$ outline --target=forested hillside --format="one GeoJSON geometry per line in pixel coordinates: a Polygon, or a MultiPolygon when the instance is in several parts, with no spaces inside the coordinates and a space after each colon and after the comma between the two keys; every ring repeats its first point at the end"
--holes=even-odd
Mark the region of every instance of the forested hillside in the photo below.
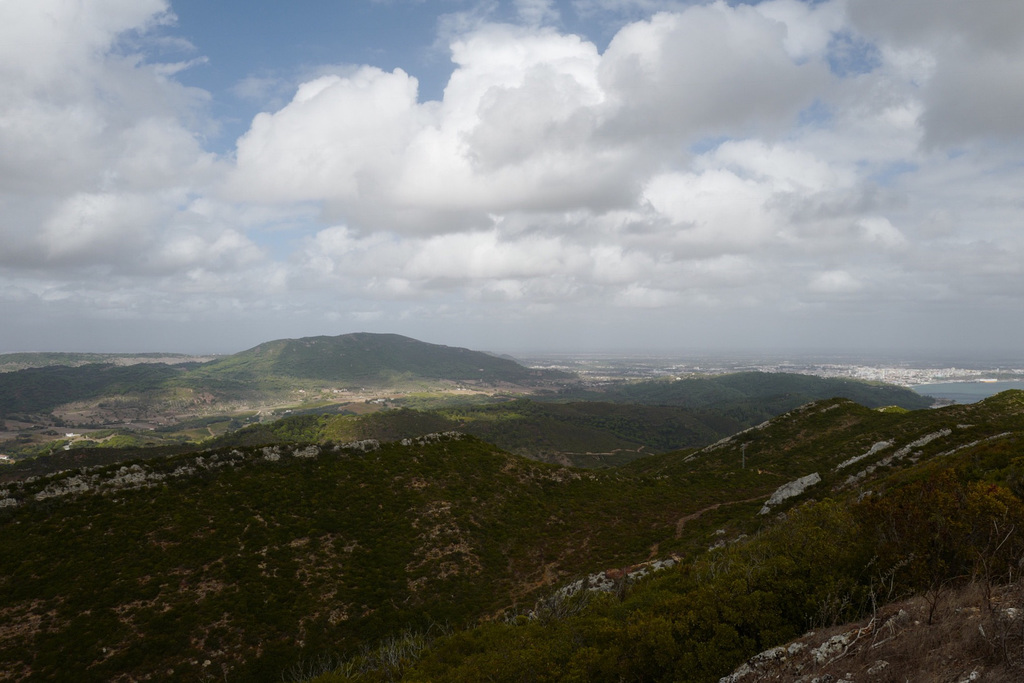
{"type": "Polygon", "coordinates": [[[695,409],[717,409],[743,420],[765,419],[813,400],[835,397],[844,397],[868,407],[895,405],[908,409],[929,408],[931,400],[903,387],[839,378],[824,378],[808,375],[788,373],[740,372],[713,376],[653,380],[622,384],[614,384],[598,389],[568,388],[562,393],[573,398],[626,403],[680,406],[695,409]]]}
{"type": "Polygon", "coordinates": [[[525,460],[472,437],[449,433],[389,444],[363,442],[234,447],[61,473],[5,485],[0,492],[0,668],[21,680],[203,679],[275,681],[329,662],[334,676],[419,680],[715,680],[755,653],[814,628],[862,615],[886,601],[918,592],[927,597],[974,578],[996,586],[1024,554],[1020,505],[1024,393],[1009,392],[975,405],[905,413],[878,412],[841,398],[813,403],[704,449],[657,455],[609,470],[579,470],[525,460]],[[575,592],[564,587],[586,576],[612,593],[575,592]],[[665,569],[638,583],[624,578],[651,560],[665,569]],[[400,657],[383,658],[376,646],[403,643],[400,657]]]}
{"type": "MultiPolygon", "coordinates": [[[[614,582],[598,591],[571,585],[531,610],[454,633],[407,635],[381,644],[379,649],[334,664],[332,671],[313,678],[317,683],[390,680],[429,681],[659,681],[856,680],[902,681],[965,680],[1016,681],[1024,674],[1023,588],[1019,568],[1024,557],[1024,394],[1009,391],[978,406],[904,415],[873,416],[855,406],[834,402],[810,406],[722,444],[685,458],[666,456],[635,462],[634,468],[669,477],[710,467],[716,453],[753,452],[749,464],[803,466],[813,499],[794,488],[797,506],[771,497],[759,516],[765,522],[751,535],[742,512],[722,518],[702,530],[709,549],[632,585],[614,582]]],[[[714,504],[680,522],[699,523],[723,507],[714,504]]]]}
{"type": "MultiPolygon", "coordinates": [[[[570,375],[556,371],[529,369],[509,359],[467,349],[431,344],[398,335],[358,333],[332,337],[315,337],[267,342],[249,350],[203,363],[141,363],[125,366],[108,363],[82,363],[91,356],[79,354],[45,354],[45,366],[0,373],[0,415],[47,413],[62,405],[78,401],[108,397],[131,397],[155,411],[183,400],[200,400],[204,403],[261,399],[306,389],[367,389],[470,385],[491,387],[509,385],[527,387],[571,379],[570,375]],[[68,365],[52,365],[67,355],[68,365]]],[[[17,363],[26,363],[25,354],[13,354],[17,363]]]]}
{"type": "Polygon", "coordinates": [[[268,377],[288,377],[369,386],[387,386],[410,380],[428,379],[457,381],[520,382],[541,379],[568,379],[568,375],[555,371],[529,369],[512,360],[468,349],[431,344],[395,334],[354,333],[335,337],[324,336],[272,341],[206,365],[194,377],[238,380],[250,382],[268,377]]]}
{"type": "Polygon", "coordinates": [[[0,373],[0,417],[20,413],[46,413],[63,404],[102,397],[156,392],[164,388],[171,379],[180,377],[187,369],[187,365],[147,364],[120,366],[109,364],[88,364],[77,367],[59,366],[26,369],[13,372],[0,373]]]}

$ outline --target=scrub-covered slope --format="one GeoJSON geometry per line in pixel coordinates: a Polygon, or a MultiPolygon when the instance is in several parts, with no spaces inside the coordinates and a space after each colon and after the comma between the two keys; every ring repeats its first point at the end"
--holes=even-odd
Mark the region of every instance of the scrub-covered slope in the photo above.
{"type": "Polygon", "coordinates": [[[333,337],[325,336],[279,340],[263,343],[253,348],[207,364],[190,375],[192,381],[202,378],[211,380],[249,382],[278,377],[339,383],[343,385],[380,387],[425,380],[445,380],[453,382],[496,383],[524,383],[570,377],[563,372],[528,369],[512,360],[469,349],[431,344],[395,334],[355,333],[333,337]]]}
{"type": "MultiPolygon", "coordinates": [[[[482,671],[503,677],[548,670],[598,680],[678,678],[686,665],[699,681],[730,670],[744,657],[803,632],[814,619],[849,617],[862,607],[878,571],[908,567],[895,586],[900,590],[928,589],[930,565],[910,562],[927,551],[930,519],[975,519],[986,530],[992,521],[989,502],[1002,504],[1014,529],[1015,495],[999,483],[1017,483],[1024,468],[1018,445],[1024,426],[1024,393],[1009,392],[975,405],[899,414],[874,411],[840,398],[814,403],[704,449],[652,456],[615,470],[583,471],[525,460],[470,437],[446,434],[382,445],[375,442],[236,447],[55,474],[2,486],[0,499],[0,669],[26,680],[126,680],[150,677],[185,680],[275,681],[298,663],[342,659],[408,630],[437,632],[432,623],[459,628],[489,615],[522,613],[525,620],[495,623],[481,631],[458,631],[425,654],[417,680],[479,680],[482,671]],[[652,583],[661,593],[625,590],[572,622],[529,618],[536,599],[595,572],[672,558],[677,567],[652,583]],[[948,487],[921,488],[914,480],[931,481],[950,458],[969,468],[948,487]],[[835,500],[781,527],[777,515],[813,498],[835,500]],[[735,541],[764,527],[764,540],[735,541]],[[903,507],[936,513],[917,519],[903,507]],[[897,521],[899,537],[883,534],[897,521]]],[[[956,531],[943,560],[958,577],[982,540],[956,531]]],[[[997,574],[1005,558],[981,554],[997,574]]]]}

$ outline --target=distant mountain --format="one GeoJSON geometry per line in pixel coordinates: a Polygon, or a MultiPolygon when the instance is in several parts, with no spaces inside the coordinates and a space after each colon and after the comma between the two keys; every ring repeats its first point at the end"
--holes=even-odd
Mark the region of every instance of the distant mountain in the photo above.
{"type": "Polygon", "coordinates": [[[26,353],[8,353],[0,354],[0,373],[17,371],[32,368],[40,368],[56,366],[76,367],[93,364],[109,365],[164,364],[173,365],[183,363],[203,362],[211,359],[211,356],[197,356],[169,353],[148,353],[126,354],[102,353],[32,352],[26,353]]]}
{"type": "Polygon", "coordinates": [[[272,377],[280,377],[379,387],[420,380],[445,380],[457,382],[522,383],[547,379],[565,379],[572,376],[557,371],[529,369],[510,359],[464,348],[432,344],[395,334],[354,333],[338,336],[323,336],[277,340],[261,344],[253,348],[207,364],[192,375],[196,378],[221,378],[239,381],[252,381],[272,377]]]}
{"type": "Polygon", "coordinates": [[[47,361],[65,360],[75,366],[50,365],[0,373],[0,416],[21,413],[45,413],[70,402],[114,396],[137,395],[144,403],[157,405],[164,400],[180,402],[202,392],[220,399],[253,398],[321,383],[340,388],[388,388],[427,387],[441,383],[491,387],[505,385],[526,386],[565,381],[574,377],[558,371],[530,369],[512,360],[468,349],[431,344],[394,334],[358,333],[332,337],[325,336],[270,341],[243,352],[204,363],[183,363],[179,357],[169,357],[176,365],[148,361],[164,356],[150,355],[147,362],[124,366],[108,363],[80,364],[86,356],[78,354],[47,354],[47,361]]]}

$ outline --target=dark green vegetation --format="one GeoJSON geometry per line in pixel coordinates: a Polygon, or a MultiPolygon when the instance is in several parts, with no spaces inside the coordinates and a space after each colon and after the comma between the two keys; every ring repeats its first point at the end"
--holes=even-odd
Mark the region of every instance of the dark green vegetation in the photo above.
{"type": "MultiPolygon", "coordinates": [[[[959,587],[971,582],[982,595],[992,595],[999,584],[1019,581],[1019,567],[1024,554],[1024,394],[1009,391],[979,406],[905,415],[894,420],[849,404],[826,402],[778,419],[763,430],[741,436],[717,450],[729,452],[746,445],[752,464],[778,463],[782,452],[821,474],[823,481],[811,489],[824,500],[805,500],[786,515],[772,518],[754,535],[744,538],[742,513],[721,521],[726,542],[628,589],[593,595],[578,593],[547,601],[532,613],[487,623],[410,647],[400,638],[384,642],[379,649],[339,664],[335,672],[315,679],[321,683],[346,680],[475,681],[716,681],[752,655],[788,641],[804,632],[875,614],[886,602],[921,595],[928,624],[940,618],[946,601],[957,599],[959,587]],[[881,435],[894,442],[867,456],[881,435]]],[[[1005,621],[1024,605],[1020,590],[1003,593],[999,603],[980,601],[1000,630],[976,635],[967,670],[992,668],[998,680],[1019,680],[1024,668],[1024,646],[1019,625],[1005,621]]],[[[643,470],[669,475],[715,467],[708,452],[691,460],[662,455],[643,470]]],[[[912,679],[917,668],[913,659],[892,666],[882,680],[912,679]]],[[[841,647],[819,661],[810,658],[803,673],[809,676],[841,654],[841,647]]]]}
{"type": "MultiPolygon", "coordinates": [[[[930,401],[904,388],[790,374],[743,373],[715,377],[609,385],[599,390],[582,387],[572,376],[557,371],[529,369],[511,360],[466,349],[429,344],[397,335],[357,333],[335,337],[316,337],[268,342],[231,356],[204,363],[114,365],[110,363],[61,366],[51,365],[55,358],[80,354],[45,354],[47,366],[0,373],[0,416],[47,413],[72,402],[107,399],[134,409],[138,419],[156,407],[196,410],[212,403],[265,398],[303,389],[409,388],[426,386],[516,388],[520,391],[538,391],[550,399],[682,407],[695,411],[711,411],[725,420],[712,429],[717,433],[727,432],[732,426],[753,424],[812,400],[841,396],[870,407],[895,404],[910,410],[929,406],[930,401]]],[[[9,354],[20,357],[35,354],[9,354]]]]}
{"type": "Polygon", "coordinates": [[[844,397],[870,408],[894,405],[911,410],[929,407],[933,401],[910,390],[892,385],[878,384],[840,378],[823,378],[807,375],[787,373],[743,372],[716,376],[617,384],[600,389],[568,388],[562,394],[575,399],[651,405],[678,406],[699,410],[712,409],[745,423],[756,423],[790,410],[810,401],[834,397],[844,397]]]}
{"type": "MultiPolygon", "coordinates": [[[[268,342],[243,352],[209,362],[172,365],[145,363],[127,366],[93,364],[60,366],[50,363],[63,354],[44,354],[45,366],[0,373],[0,415],[42,413],[71,402],[107,397],[120,398],[131,396],[150,404],[182,402],[182,398],[205,394],[205,402],[250,399],[303,388],[326,387],[354,389],[417,386],[440,383],[491,386],[506,384],[526,386],[570,379],[564,372],[529,369],[513,361],[468,349],[429,344],[398,335],[358,333],[333,337],[316,337],[268,342]]],[[[20,358],[32,354],[11,354],[20,358]]]]}
{"type": "MultiPolygon", "coordinates": [[[[364,415],[339,415],[333,405],[273,421],[245,426],[237,419],[226,433],[206,443],[208,447],[311,442],[322,440],[345,441],[368,439],[392,441],[432,432],[458,431],[470,434],[518,455],[561,464],[586,467],[620,465],[650,454],[703,446],[757,424],[793,403],[793,408],[826,395],[833,383],[803,382],[804,393],[789,392],[789,376],[748,373],[738,378],[741,386],[752,384],[760,388],[781,385],[768,408],[758,408],[756,401],[737,394],[712,402],[695,398],[690,401],[700,407],[579,401],[566,403],[525,399],[504,400],[486,404],[443,406],[429,410],[391,409],[364,415]]],[[[890,387],[850,384],[873,405],[884,405],[893,397],[890,387]]],[[[687,386],[694,393],[704,383],[717,383],[730,377],[688,381],[687,386]]],[[[191,422],[208,423],[219,418],[203,418],[191,422]]]]}
{"type": "MultiPolygon", "coordinates": [[[[519,455],[580,466],[618,465],[648,454],[704,445],[735,431],[731,420],[678,407],[623,405],[595,402],[545,403],[524,400],[458,409],[439,410],[435,413],[445,417],[453,429],[470,433],[519,455]]],[[[382,420],[388,417],[386,413],[377,418],[382,420]]]]}
{"type": "MultiPolygon", "coordinates": [[[[6,429],[3,451],[20,461],[18,475],[43,473],[68,466],[113,463],[112,453],[96,453],[97,448],[117,450],[119,457],[131,456],[131,448],[159,448],[158,453],[179,452],[189,444],[217,446],[370,438],[393,440],[433,431],[457,430],[472,434],[517,454],[546,461],[586,467],[618,465],[648,454],[704,445],[810,401],[840,395],[868,406],[897,405],[914,410],[929,401],[904,388],[786,374],[747,373],[684,380],[610,384],[600,389],[585,388],[580,380],[555,372],[531,370],[506,359],[464,349],[428,344],[395,335],[356,334],[278,341],[207,363],[50,366],[0,374],[0,429],[6,429]],[[410,406],[421,410],[365,414],[385,407],[410,406]],[[292,417],[278,425],[269,422],[284,414],[292,417]],[[316,423],[297,418],[317,414],[316,423]],[[64,438],[67,430],[88,432],[64,438]],[[414,395],[408,390],[430,388],[414,395]]],[[[45,354],[44,362],[59,360],[61,355],[45,354]]]]}
{"type": "MultiPolygon", "coordinates": [[[[664,380],[613,385],[600,391],[568,388],[560,392],[558,401],[525,400],[461,407],[438,408],[427,412],[445,420],[434,422],[434,429],[455,429],[470,433],[519,455],[579,466],[616,465],[653,453],[706,445],[812,401],[843,396],[870,409],[891,406],[914,410],[929,407],[933,401],[905,388],[856,381],[780,373],[745,372],[736,374],[679,380],[664,380]],[[566,402],[568,396],[587,399],[566,402]]],[[[352,420],[360,423],[349,438],[398,438],[423,431],[394,429],[408,417],[384,414],[365,420],[352,420]],[[388,433],[374,431],[387,425],[388,433]]]]}
{"type": "MultiPolygon", "coordinates": [[[[390,445],[238,447],[53,475],[1,488],[0,511],[0,669],[15,679],[82,681],[151,677],[172,680],[281,680],[282,674],[343,662],[363,680],[391,679],[402,673],[410,680],[717,680],[747,657],[816,626],[850,619],[883,601],[915,592],[937,599],[959,581],[1000,582],[1023,556],[1024,393],[1008,392],[978,404],[904,413],[875,411],[843,399],[820,400],[702,450],[656,454],[610,470],[578,470],[526,460],[471,437],[439,437],[390,445]],[[547,599],[531,616],[535,601],[575,578],[675,554],[681,563],[631,587],[622,582],[616,594],[547,599]],[[821,481],[762,515],[757,512],[777,487],[815,472],[821,481]]],[[[287,424],[300,435],[324,429],[318,416],[287,424]]]]}
{"type": "Polygon", "coordinates": [[[14,372],[0,373],[0,416],[22,413],[27,414],[49,412],[62,404],[101,397],[113,397],[159,391],[170,381],[182,376],[189,366],[180,365],[148,364],[121,366],[106,364],[89,364],[78,367],[54,366],[27,369],[14,372]]]}
{"type": "Polygon", "coordinates": [[[0,354],[0,373],[35,368],[55,366],[76,367],[90,364],[101,365],[129,365],[143,363],[174,364],[193,361],[198,358],[181,354],[147,353],[129,354],[81,353],[51,352],[35,352],[33,353],[10,353],[0,354]]]}
{"type": "MultiPolygon", "coordinates": [[[[871,615],[875,606],[889,598],[919,593],[934,606],[958,584],[974,579],[988,588],[1013,576],[1024,549],[1024,537],[1015,532],[1024,521],[1024,504],[1004,488],[981,481],[966,481],[957,472],[943,472],[932,482],[917,482],[849,506],[829,501],[799,507],[785,520],[748,541],[712,552],[676,571],[665,571],[622,595],[573,596],[585,605],[558,605],[562,612],[489,624],[441,638],[420,655],[421,661],[406,660],[405,681],[623,681],[717,681],[751,656],[800,636],[810,629],[830,626],[851,618],[871,615]]],[[[971,653],[973,661],[985,665],[1011,664],[1019,677],[1023,669],[1019,653],[998,652],[999,641],[994,638],[971,653]]],[[[352,676],[357,667],[350,664],[348,672],[324,676],[321,681],[386,679],[401,670],[400,665],[352,676]]],[[[908,661],[901,669],[912,676],[917,669],[908,661]]]]}
{"type": "Polygon", "coordinates": [[[394,410],[358,417],[324,418],[314,431],[306,420],[307,431],[294,441],[327,438],[337,440],[366,439],[395,440],[432,431],[456,430],[472,434],[513,453],[538,459],[580,466],[617,465],[653,453],[703,446],[809,402],[839,396],[872,408],[895,405],[908,409],[926,408],[932,401],[901,387],[796,375],[753,372],[688,380],[645,382],[611,387],[602,392],[580,392],[596,400],[566,402],[564,396],[575,392],[567,388],[556,402],[550,396],[470,405],[442,405],[421,410],[394,410]]]}
{"type": "Polygon", "coordinates": [[[0,642],[0,668],[15,671],[30,668],[36,677],[69,680],[108,680],[121,671],[157,674],[173,667],[185,681],[200,675],[205,659],[234,668],[234,680],[275,680],[295,659],[330,652],[351,652],[405,626],[426,627],[431,621],[458,623],[531,597],[558,577],[648,553],[651,541],[672,534],[682,503],[661,506],[671,489],[652,480],[639,489],[621,486],[622,475],[575,472],[505,454],[482,442],[469,438],[372,450],[222,451],[88,473],[45,478],[10,493],[28,502],[6,512],[0,544],[0,610],[19,636],[0,642]],[[104,484],[113,479],[142,483],[148,477],[153,487],[133,491],[104,484]],[[658,530],[635,531],[643,512],[629,509],[638,502],[647,510],[645,525],[659,519],[658,530]],[[94,492],[47,498],[50,493],[81,489],[85,484],[94,492]]]}
{"type": "Polygon", "coordinates": [[[248,426],[215,439],[211,445],[244,445],[311,442],[320,440],[347,441],[366,439],[393,441],[433,432],[457,431],[476,436],[513,453],[540,460],[583,466],[618,465],[648,454],[708,444],[747,425],[712,415],[697,415],[682,407],[637,406],[590,402],[561,404],[518,399],[490,404],[423,411],[404,408],[387,410],[359,416],[311,414],[248,426]]]}
{"type": "MultiPolygon", "coordinates": [[[[441,406],[422,410],[393,410],[366,416],[323,419],[317,431],[308,431],[294,441],[327,438],[338,440],[366,439],[395,440],[432,431],[456,430],[471,434],[519,455],[580,466],[617,465],[653,453],[703,446],[812,401],[840,396],[870,408],[897,405],[909,410],[927,407],[932,401],[904,388],[790,374],[753,372],[696,379],[634,383],[583,394],[599,400],[577,401],[529,399],[508,400],[486,404],[441,406]]],[[[572,395],[569,388],[561,394],[572,395]]]]}
{"type": "Polygon", "coordinates": [[[562,372],[529,369],[511,360],[463,348],[429,344],[395,334],[356,333],[334,337],[325,336],[267,342],[251,349],[205,365],[194,376],[196,381],[237,382],[245,387],[275,377],[333,382],[354,388],[392,386],[425,380],[444,380],[456,382],[511,383],[518,384],[546,380],[569,379],[568,375],[562,372]]]}

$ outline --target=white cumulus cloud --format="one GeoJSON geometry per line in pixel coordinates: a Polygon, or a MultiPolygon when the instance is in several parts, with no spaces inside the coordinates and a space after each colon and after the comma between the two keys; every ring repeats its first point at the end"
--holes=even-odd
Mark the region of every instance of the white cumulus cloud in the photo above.
{"type": "Polygon", "coordinates": [[[481,331],[513,320],[524,329],[575,329],[680,331],[693,316],[713,323],[688,327],[710,338],[742,329],[741,320],[832,320],[841,329],[845,310],[898,323],[921,301],[938,318],[1024,304],[1024,238],[1020,228],[1020,187],[1024,186],[1024,4],[1000,1],[767,0],[758,4],[645,0],[518,0],[437,19],[450,59],[450,75],[436,100],[423,95],[415,64],[303,65],[290,72],[312,74],[282,97],[283,72],[263,67],[233,80],[235,97],[265,106],[226,154],[210,152],[202,131],[217,129],[210,104],[228,95],[185,87],[185,74],[203,62],[202,48],[174,38],[173,6],[162,0],[0,2],[0,311],[28,311],[35,305],[144,319],[147,310],[159,308],[161,319],[269,320],[433,326],[458,319],[481,331]],[[499,7],[516,23],[493,23],[499,7]],[[595,35],[565,31],[574,20],[595,35]],[[157,44],[175,54],[155,60],[157,44]]]}

